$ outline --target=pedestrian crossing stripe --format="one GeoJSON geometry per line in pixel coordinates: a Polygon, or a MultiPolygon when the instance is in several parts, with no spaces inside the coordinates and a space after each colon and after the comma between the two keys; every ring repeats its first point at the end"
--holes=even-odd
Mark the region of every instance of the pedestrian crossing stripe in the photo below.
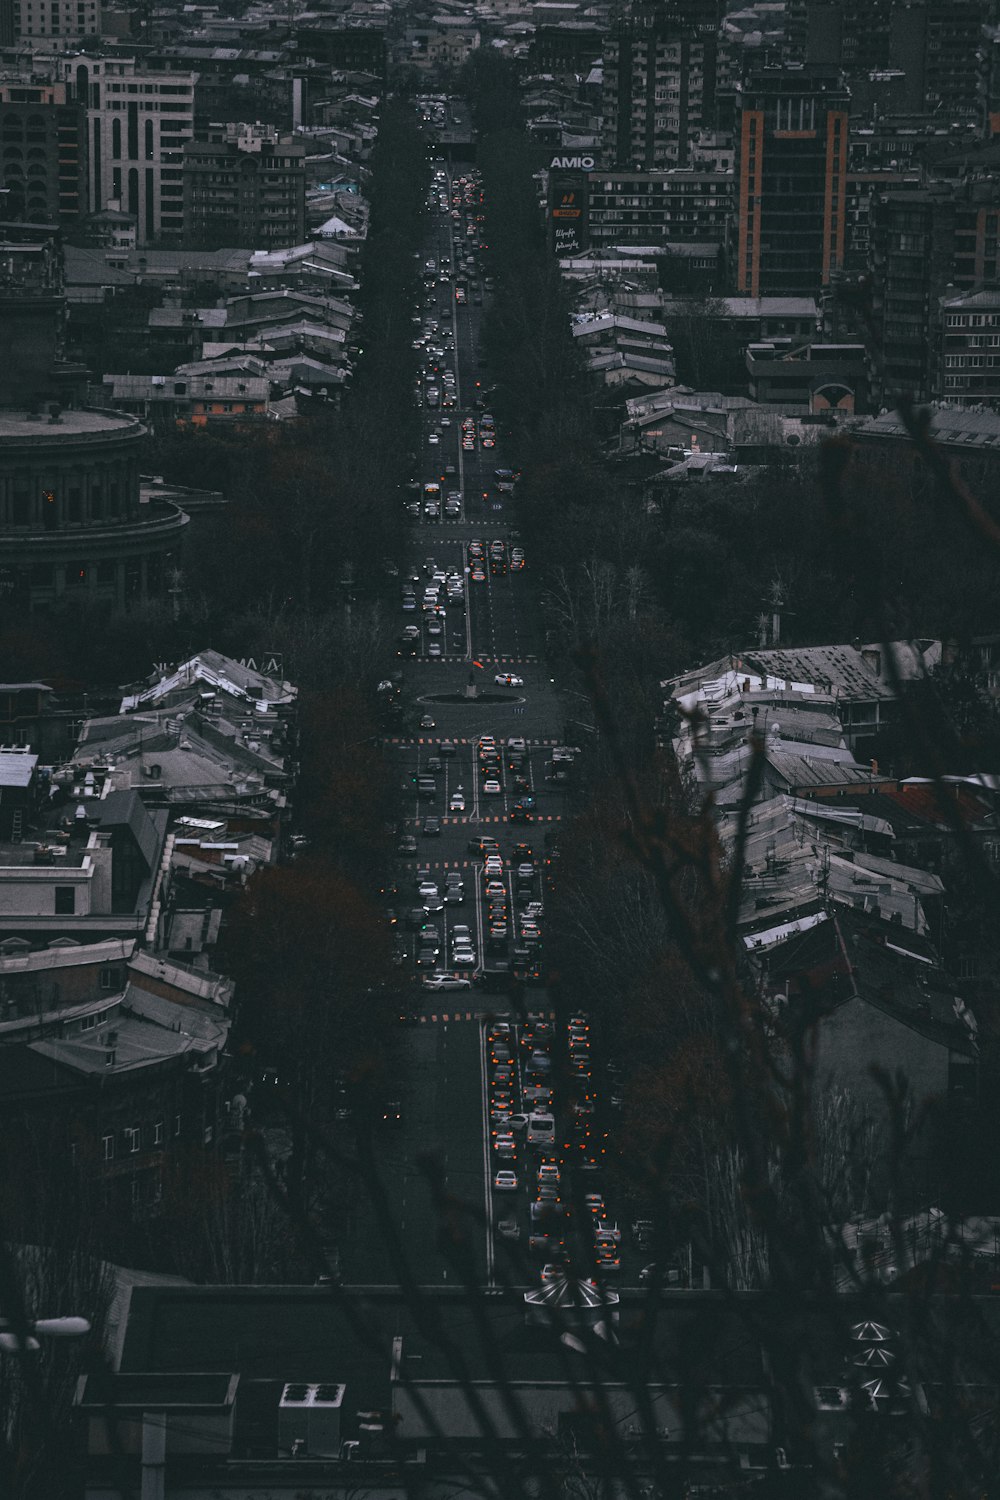
{"type": "MultiPolygon", "coordinates": [[[[429,1015],[421,1015],[418,1021],[422,1024],[441,1022],[447,1024],[463,1020],[486,1023],[493,1012],[464,1011],[466,1012],[436,1013],[429,1015]]],[[[533,1012],[532,1014],[543,1020],[555,1021],[557,1017],[555,1012],[533,1012]]]]}
{"type": "MultiPolygon", "coordinates": [[[[445,742],[452,744],[465,746],[478,745],[478,737],[458,737],[452,738],[446,735],[439,737],[390,737],[384,742],[397,745],[420,745],[437,746],[445,742]]],[[[525,738],[524,743],[529,748],[534,747],[543,748],[557,745],[563,742],[555,738],[543,738],[537,739],[525,738]]]]}
{"type": "MultiPolygon", "coordinates": [[[[476,826],[492,824],[506,824],[510,822],[529,828],[534,824],[557,821],[562,821],[562,814],[535,814],[530,821],[512,819],[509,814],[481,814],[476,820],[476,826]]],[[[471,821],[469,817],[451,817],[428,813],[426,816],[437,816],[442,826],[467,826],[471,821]]],[[[425,816],[417,816],[406,820],[414,826],[422,826],[425,816]]]]}

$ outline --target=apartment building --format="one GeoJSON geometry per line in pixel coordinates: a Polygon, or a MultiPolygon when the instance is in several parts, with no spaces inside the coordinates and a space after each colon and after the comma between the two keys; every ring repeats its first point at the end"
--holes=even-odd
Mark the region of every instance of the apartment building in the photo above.
{"type": "MultiPolygon", "coordinates": [[[[20,39],[77,37],[99,34],[101,29],[101,0],[12,0],[14,36],[20,39]]],[[[5,0],[5,7],[11,0],[5,0]]]]}
{"type": "Polygon", "coordinates": [[[588,174],[589,194],[587,217],[589,246],[625,243],[649,245],[675,241],[725,242],[733,203],[733,175],[709,170],[680,169],[657,172],[593,171],[588,174]]]}
{"type": "Polygon", "coordinates": [[[995,405],[1000,399],[1000,289],[994,288],[941,299],[938,316],[937,359],[933,377],[934,395],[951,403],[969,405],[984,403],[995,405]]]}
{"type": "Polygon", "coordinates": [[[814,295],[843,264],[845,236],[845,198],[848,158],[848,94],[836,69],[803,68],[764,70],[752,76],[738,93],[736,262],[735,273],[736,291],[746,295],[814,295]]]}
{"type": "Polygon", "coordinates": [[[86,102],[89,151],[89,209],[93,213],[116,207],[135,218],[138,246],[180,243],[184,231],[183,149],[194,133],[195,74],[146,69],[137,58],[76,56],[62,61],[63,77],[74,84],[80,103],[86,102]]]}
{"type": "Polygon", "coordinates": [[[188,142],[183,149],[183,168],[185,243],[200,248],[244,247],[267,250],[305,241],[305,144],[271,126],[227,123],[209,127],[209,139],[188,142]]]}
{"type": "Polygon", "coordinates": [[[70,226],[86,211],[86,117],[80,105],[72,99],[72,89],[64,82],[46,83],[0,80],[0,186],[4,194],[3,217],[8,220],[70,226]]]}
{"type": "MultiPolygon", "coordinates": [[[[903,188],[878,195],[871,228],[871,263],[872,308],[870,354],[873,387],[878,405],[890,405],[901,391],[918,400],[927,400],[948,374],[957,379],[988,369],[987,365],[936,367],[940,349],[942,298],[978,291],[1000,282],[1000,183],[981,181],[955,187],[903,188]]],[[[942,388],[942,394],[960,396],[964,384],[942,388]]],[[[961,351],[954,349],[951,357],[961,357],[961,351]]]]}
{"type": "Polygon", "coordinates": [[[631,19],[614,27],[605,45],[603,75],[601,153],[606,164],[627,168],[650,170],[688,165],[695,133],[715,126],[720,47],[725,47],[714,24],[659,17],[642,22],[631,19]]]}

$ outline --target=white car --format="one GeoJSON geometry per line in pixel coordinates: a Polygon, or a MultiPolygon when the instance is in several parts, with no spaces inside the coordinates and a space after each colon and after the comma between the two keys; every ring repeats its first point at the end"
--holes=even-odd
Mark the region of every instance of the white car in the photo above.
{"type": "Polygon", "coordinates": [[[511,687],[524,687],[524,679],[514,674],[509,674],[497,673],[494,680],[496,685],[501,685],[511,687]]]}
{"type": "Polygon", "coordinates": [[[440,442],[440,438],[439,434],[435,432],[432,432],[428,435],[427,440],[428,444],[432,446],[437,446],[440,442]]]}
{"type": "Polygon", "coordinates": [[[493,1183],[495,1191],[516,1191],[518,1186],[518,1180],[515,1172],[508,1169],[501,1169],[496,1172],[493,1183]]]}
{"type": "Polygon", "coordinates": [[[484,795],[501,795],[501,786],[498,780],[491,778],[485,781],[483,785],[483,791],[484,795]]]}
{"type": "Polygon", "coordinates": [[[423,978],[422,984],[425,989],[437,991],[466,990],[471,987],[471,981],[467,978],[440,973],[434,973],[423,978]]]}
{"type": "Polygon", "coordinates": [[[449,801],[449,810],[453,812],[464,812],[466,807],[464,792],[457,790],[451,794],[449,801]]]}

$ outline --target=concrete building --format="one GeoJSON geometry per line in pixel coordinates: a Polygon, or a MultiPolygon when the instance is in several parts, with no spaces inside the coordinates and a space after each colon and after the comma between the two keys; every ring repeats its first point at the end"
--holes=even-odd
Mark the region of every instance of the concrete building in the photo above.
{"type": "Polygon", "coordinates": [[[180,242],[184,232],[183,176],[184,146],[194,135],[195,74],[145,68],[140,60],[132,57],[75,56],[61,61],[63,78],[74,84],[79,100],[87,105],[89,156],[89,209],[96,213],[108,208],[119,209],[135,217],[139,246],[180,242]]]}
{"type": "Polygon", "coordinates": [[[106,600],[120,606],[165,592],[179,552],[187,515],[166,501],[139,506],[139,453],[145,429],[134,417],[86,408],[61,412],[56,406],[49,415],[9,408],[0,411],[0,528],[4,536],[4,563],[7,602],[29,612],[71,597],[80,600],[106,600]]]}
{"type": "Polygon", "coordinates": [[[188,142],[183,151],[184,220],[185,242],[203,248],[246,246],[267,249],[301,243],[305,237],[306,151],[304,142],[279,133],[275,126],[227,123],[210,127],[208,139],[188,142]]]}
{"type": "Polygon", "coordinates": [[[1000,289],[990,289],[941,299],[937,317],[938,331],[938,347],[933,379],[934,396],[961,405],[986,402],[993,405],[1000,399],[1000,289]]]}
{"type": "Polygon", "coordinates": [[[726,240],[733,203],[734,177],[729,173],[681,168],[663,171],[623,172],[592,171],[588,174],[587,229],[589,246],[632,243],[652,245],[662,241],[697,241],[717,244],[726,240]]]}
{"type": "Polygon", "coordinates": [[[4,218],[67,226],[79,220],[87,205],[86,156],[86,119],[83,109],[73,98],[73,90],[64,83],[32,83],[5,81],[0,82],[0,185],[4,193],[4,218]]]}
{"type": "Polygon", "coordinates": [[[608,165],[648,170],[688,165],[694,134],[715,124],[719,36],[714,22],[652,17],[624,21],[612,30],[604,49],[601,155],[608,165]]]}
{"type": "Polygon", "coordinates": [[[19,39],[50,38],[72,38],[99,34],[101,29],[101,0],[5,0],[5,5],[12,4],[14,35],[19,39]]]}
{"type": "MultiPolygon", "coordinates": [[[[950,295],[976,291],[1000,282],[1000,183],[987,180],[956,187],[904,188],[880,194],[875,202],[871,231],[871,273],[872,297],[871,342],[872,389],[878,405],[890,405],[900,390],[919,400],[927,400],[949,373],[957,379],[961,372],[986,371],[988,365],[966,365],[934,371],[941,349],[939,320],[944,300],[950,295]]],[[[945,394],[962,391],[962,385],[944,389],[945,394]]],[[[985,346],[981,354],[977,349],[974,357],[988,358],[985,346]]]]}
{"type": "Polygon", "coordinates": [[[847,165],[849,97],[835,71],[818,69],[760,71],[741,89],[738,102],[737,172],[738,183],[735,274],[736,291],[753,296],[783,293],[814,296],[843,264],[845,233],[844,211],[847,165]]]}

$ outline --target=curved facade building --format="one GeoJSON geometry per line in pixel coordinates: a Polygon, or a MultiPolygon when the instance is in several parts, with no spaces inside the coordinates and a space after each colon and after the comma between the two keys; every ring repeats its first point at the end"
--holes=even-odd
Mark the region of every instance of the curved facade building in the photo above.
{"type": "Polygon", "coordinates": [[[145,429],[137,419],[118,412],[84,408],[40,415],[7,408],[0,412],[0,599],[36,610],[73,596],[83,601],[104,601],[120,606],[165,593],[179,556],[187,515],[167,500],[139,504],[139,453],[145,429]]]}

